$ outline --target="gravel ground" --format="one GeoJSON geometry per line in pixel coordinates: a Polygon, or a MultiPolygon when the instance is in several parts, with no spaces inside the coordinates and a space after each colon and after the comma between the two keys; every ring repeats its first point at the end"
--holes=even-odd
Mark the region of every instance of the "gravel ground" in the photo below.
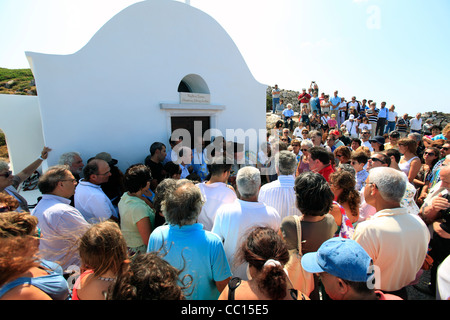
{"type": "MultiPolygon", "coordinates": [[[[434,296],[429,295],[422,292],[417,289],[412,285],[407,287],[408,299],[409,300],[436,300],[434,296]]],[[[424,271],[419,280],[419,283],[416,285],[425,285],[429,283],[430,279],[430,272],[428,271],[424,271]]]]}

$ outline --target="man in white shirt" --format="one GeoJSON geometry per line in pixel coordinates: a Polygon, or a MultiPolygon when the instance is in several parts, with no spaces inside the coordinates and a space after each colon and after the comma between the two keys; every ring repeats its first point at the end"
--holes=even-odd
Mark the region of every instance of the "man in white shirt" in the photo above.
{"type": "Polygon", "coordinates": [[[216,234],[222,239],[227,259],[231,268],[233,275],[245,280],[248,280],[246,271],[247,267],[246,263],[239,264],[235,259],[235,255],[240,248],[241,242],[244,237],[252,227],[261,226],[269,227],[278,232],[281,222],[278,212],[272,207],[258,201],[258,195],[261,184],[261,176],[258,169],[250,166],[245,166],[238,171],[236,182],[239,199],[232,203],[222,206],[218,211],[216,215],[212,232],[216,234]]]}
{"type": "Polygon", "coordinates": [[[204,229],[208,231],[212,229],[217,210],[224,204],[233,203],[237,198],[236,194],[233,188],[227,184],[228,178],[229,178],[232,165],[231,162],[227,163],[226,158],[219,156],[212,159],[211,163],[207,166],[210,173],[210,179],[201,183],[197,184],[203,196],[205,202],[198,218],[198,222],[202,224],[204,229]]]}
{"type": "Polygon", "coordinates": [[[373,150],[373,147],[371,145],[370,140],[369,142],[370,136],[370,131],[364,129],[361,134],[361,146],[368,147],[372,153],[373,150]]]}
{"type": "Polygon", "coordinates": [[[301,213],[296,206],[296,198],[294,190],[295,178],[294,176],[297,165],[296,157],[294,153],[287,151],[280,151],[275,158],[275,167],[278,177],[278,179],[262,186],[259,192],[258,201],[270,206],[276,209],[280,216],[281,220],[286,216],[295,215],[301,215],[301,213]]]}
{"type": "Polygon", "coordinates": [[[417,273],[421,268],[427,254],[430,235],[427,227],[420,217],[408,213],[407,209],[400,206],[400,202],[405,194],[407,179],[403,173],[395,169],[386,167],[380,167],[371,169],[364,188],[364,197],[366,202],[376,208],[376,214],[370,219],[358,224],[352,238],[361,245],[373,260],[374,265],[378,270],[378,280],[374,288],[390,292],[407,299],[406,288],[416,277],[417,273]]]}
{"type": "Polygon", "coordinates": [[[421,134],[422,126],[422,122],[421,113],[417,113],[415,118],[412,118],[410,121],[410,132],[413,133],[417,133],[421,134]]]}
{"type": "Polygon", "coordinates": [[[83,168],[84,179],[80,180],[78,185],[75,190],[75,195],[74,199],[76,208],[80,211],[88,223],[95,223],[112,218],[113,219],[118,219],[118,214],[117,210],[113,205],[110,200],[101,188],[101,184],[107,182],[111,175],[109,166],[106,161],[99,159],[93,159],[83,168]]]}
{"type": "Polygon", "coordinates": [[[358,123],[359,122],[355,121],[354,116],[353,114],[350,114],[349,118],[343,123],[347,129],[347,131],[349,134],[351,138],[357,138],[358,136],[358,123]]]}
{"type": "Polygon", "coordinates": [[[41,231],[42,237],[39,242],[39,254],[45,259],[59,263],[65,271],[71,266],[76,266],[81,267],[80,259],[77,248],[77,241],[84,233],[88,229],[89,225],[79,211],[70,205],[70,198],[74,193],[77,183],[76,179],[66,166],[59,165],[49,168],[41,177],[38,183],[38,187],[43,195],[36,207],[30,213],[38,218],[38,226],[41,231]]]}
{"type": "Polygon", "coordinates": [[[395,113],[395,107],[393,104],[389,109],[388,117],[387,120],[387,124],[385,129],[385,133],[390,133],[390,132],[395,130],[395,126],[398,119],[398,115],[396,111],[395,113]]]}

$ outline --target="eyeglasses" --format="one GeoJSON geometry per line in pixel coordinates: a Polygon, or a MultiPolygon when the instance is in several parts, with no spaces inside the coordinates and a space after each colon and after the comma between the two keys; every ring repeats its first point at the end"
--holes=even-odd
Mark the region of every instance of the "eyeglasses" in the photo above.
{"type": "Polygon", "coordinates": [[[106,175],[110,173],[110,170],[106,172],[101,174],[99,173],[95,174],[98,175],[106,175]]]}
{"type": "Polygon", "coordinates": [[[300,149],[302,152],[306,152],[310,150],[308,149],[300,149]]]}
{"type": "Polygon", "coordinates": [[[358,162],[356,161],[351,161],[351,164],[354,165],[358,164],[358,162]]]}
{"type": "Polygon", "coordinates": [[[424,155],[428,155],[432,156],[436,155],[432,152],[424,152],[424,155]]]}
{"type": "Polygon", "coordinates": [[[449,150],[449,147],[443,147],[440,149],[447,151],[449,150]]]}
{"type": "Polygon", "coordinates": [[[377,161],[383,164],[385,164],[385,162],[375,157],[371,157],[373,158],[370,158],[370,160],[375,161],[377,161]]]}
{"type": "Polygon", "coordinates": [[[0,174],[0,176],[2,176],[6,178],[8,178],[11,174],[12,176],[12,171],[9,171],[3,174],[0,174]]]}
{"type": "Polygon", "coordinates": [[[279,139],[282,141],[289,141],[286,139],[279,139]]]}

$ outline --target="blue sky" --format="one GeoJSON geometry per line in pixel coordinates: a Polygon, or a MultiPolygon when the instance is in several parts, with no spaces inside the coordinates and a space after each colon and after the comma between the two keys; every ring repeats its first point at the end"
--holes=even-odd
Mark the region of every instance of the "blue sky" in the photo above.
{"type": "MultiPolygon", "coordinates": [[[[418,112],[433,111],[450,112],[446,89],[450,83],[450,18],[450,1],[446,0],[237,0],[190,0],[191,5],[209,14],[221,24],[235,42],[256,79],[260,82],[269,85],[277,84],[284,89],[299,91],[314,79],[319,85],[319,90],[330,94],[337,89],[340,95],[349,99],[354,95],[359,99],[367,98],[379,102],[386,101],[388,105],[396,105],[398,112],[413,115],[418,112]]],[[[77,51],[84,46],[101,26],[116,14],[138,0],[0,0],[0,18],[3,28],[0,55],[0,67],[13,68],[29,68],[24,52],[31,51],[53,54],[69,54],[77,51]]]]}

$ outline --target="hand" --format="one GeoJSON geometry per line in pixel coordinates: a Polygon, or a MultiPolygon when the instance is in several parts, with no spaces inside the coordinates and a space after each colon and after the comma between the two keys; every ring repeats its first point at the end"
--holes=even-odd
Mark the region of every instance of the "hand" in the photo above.
{"type": "Polygon", "coordinates": [[[440,195],[432,199],[432,201],[431,206],[433,211],[437,213],[437,212],[448,209],[450,206],[450,204],[448,200],[440,195]]]}
{"type": "Polygon", "coordinates": [[[42,151],[41,152],[41,158],[45,160],[46,158],[47,160],[48,154],[49,152],[53,150],[52,149],[47,147],[44,147],[42,151]]]}

